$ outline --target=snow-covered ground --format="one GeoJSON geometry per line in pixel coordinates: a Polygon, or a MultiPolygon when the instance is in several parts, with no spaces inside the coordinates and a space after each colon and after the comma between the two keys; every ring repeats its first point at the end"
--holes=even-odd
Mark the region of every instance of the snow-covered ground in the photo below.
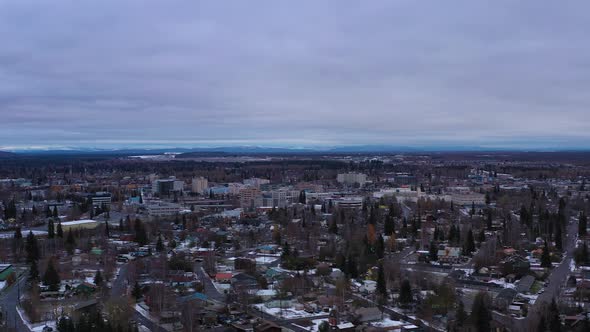
{"type": "Polygon", "coordinates": [[[57,331],[56,324],[56,322],[52,320],[50,321],[43,322],[37,323],[34,324],[29,322],[25,314],[20,307],[17,306],[16,309],[18,314],[20,318],[30,331],[37,332],[42,332],[45,326],[47,326],[53,328],[53,331],[57,331]]]}
{"type": "Polygon", "coordinates": [[[271,264],[277,261],[278,259],[277,257],[261,256],[257,256],[255,259],[256,263],[264,265],[265,264],[271,264]]]}
{"type": "Polygon", "coordinates": [[[325,316],[326,314],[325,312],[315,313],[309,313],[303,310],[299,310],[292,308],[286,308],[281,310],[280,308],[269,308],[262,304],[255,304],[254,307],[261,311],[265,313],[279,318],[288,319],[309,318],[319,316],[325,316]]]}
{"type": "Polygon", "coordinates": [[[401,329],[401,327],[406,326],[413,326],[415,325],[402,321],[393,320],[387,317],[384,317],[381,321],[371,322],[370,325],[375,327],[382,328],[397,330],[401,329]]]}
{"type": "MultiPolygon", "coordinates": [[[[0,238],[4,239],[13,238],[14,236],[14,231],[9,231],[11,232],[6,232],[0,233],[0,238]]],[[[47,235],[47,231],[32,230],[32,233],[36,236],[45,236],[47,235]]],[[[25,237],[29,234],[30,230],[21,230],[23,237],[25,237]]]]}
{"type": "Polygon", "coordinates": [[[528,299],[530,304],[533,305],[536,301],[538,297],[538,294],[532,295],[522,294],[518,295],[526,299],[528,299]]]}
{"type": "Polygon", "coordinates": [[[148,310],[144,309],[140,304],[135,304],[135,310],[141,315],[152,322],[157,323],[158,323],[159,319],[151,314],[148,310]]]}
{"type": "Polygon", "coordinates": [[[226,284],[214,282],[212,281],[213,284],[216,289],[219,293],[224,294],[225,292],[229,292],[230,288],[231,290],[231,286],[230,284],[226,284]]]}
{"type": "Polygon", "coordinates": [[[516,285],[512,283],[509,283],[502,279],[495,279],[488,282],[491,283],[499,285],[505,288],[507,288],[516,289],[516,285]]]}

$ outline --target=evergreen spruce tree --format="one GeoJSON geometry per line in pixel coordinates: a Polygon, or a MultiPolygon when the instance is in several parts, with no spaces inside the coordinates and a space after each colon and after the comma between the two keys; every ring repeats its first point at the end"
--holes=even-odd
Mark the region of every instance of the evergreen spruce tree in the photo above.
{"type": "Polygon", "coordinates": [[[30,262],[29,276],[29,280],[33,281],[37,281],[39,278],[39,273],[37,263],[36,261],[31,261],[33,262],[30,262]]]}
{"type": "Polygon", "coordinates": [[[332,218],[329,228],[329,232],[333,234],[337,234],[338,232],[338,228],[337,223],[335,218],[332,218]]]}
{"type": "Polygon", "coordinates": [[[27,262],[32,263],[30,262],[37,261],[40,257],[39,250],[37,240],[35,236],[32,232],[33,231],[29,231],[29,234],[28,234],[26,239],[25,248],[27,255],[27,262]]]}
{"type": "Polygon", "coordinates": [[[488,304],[488,299],[486,293],[480,291],[476,296],[473,305],[471,314],[472,320],[478,332],[490,332],[490,322],[492,319],[491,311],[488,304]]]}
{"type": "Polygon", "coordinates": [[[57,237],[59,238],[63,238],[63,229],[61,223],[62,222],[58,222],[57,227],[57,237]]]}
{"type": "Polygon", "coordinates": [[[358,278],[359,273],[358,270],[357,263],[354,256],[350,255],[349,254],[347,261],[346,271],[347,271],[350,278],[354,279],[358,278]]]}
{"type": "Polygon", "coordinates": [[[156,245],[156,251],[158,252],[162,252],[164,249],[164,247],[161,236],[158,236],[158,239],[156,245]]]}
{"type": "Polygon", "coordinates": [[[15,231],[14,238],[15,240],[20,241],[22,239],[22,235],[21,228],[19,227],[17,227],[15,231]]]}
{"type": "Polygon", "coordinates": [[[290,246],[288,242],[285,242],[283,248],[283,250],[281,256],[282,259],[286,259],[290,258],[291,255],[290,246]]]}
{"type": "Polygon", "coordinates": [[[485,242],[486,238],[485,237],[485,233],[483,229],[479,232],[478,237],[478,241],[481,246],[481,243],[485,242]]]}
{"type": "Polygon", "coordinates": [[[436,244],[434,243],[436,242],[431,242],[430,244],[429,253],[429,257],[430,261],[437,261],[438,259],[438,249],[436,244]]]}
{"type": "Polygon", "coordinates": [[[76,241],[75,240],[72,232],[71,229],[68,232],[68,234],[66,240],[66,249],[69,254],[72,255],[74,251],[76,245],[76,241]]]}
{"type": "Polygon", "coordinates": [[[376,290],[378,295],[387,298],[387,290],[385,278],[384,273],[384,268],[382,264],[383,263],[379,263],[376,290]]]}
{"type": "Polygon", "coordinates": [[[382,259],[384,256],[385,246],[383,237],[379,233],[375,246],[375,252],[377,256],[378,259],[382,259]]]}
{"type": "Polygon", "coordinates": [[[586,236],[587,232],[587,217],[585,213],[583,212],[581,212],[579,217],[578,228],[578,233],[580,237],[586,236]]]}
{"type": "Polygon", "coordinates": [[[562,242],[562,227],[561,222],[557,221],[555,225],[556,225],[555,238],[555,247],[560,251],[562,251],[563,247],[562,242]]]}
{"type": "Polygon", "coordinates": [[[147,236],[147,234],[144,226],[140,219],[136,219],[134,227],[135,231],[135,242],[142,246],[146,245],[148,241],[147,236]]]}
{"type": "Polygon", "coordinates": [[[543,251],[541,257],[541,267],[549,268],[552,266],[550,256],[550,254],[548,246],[547,241],[545,241],[543,251]]]}
{"type": "Polygon", "coordinates": [[[464,254],[470,256],[475,250],[475,243],[473,233],[471,229],[468,232],[467,238],[466,238],[464,246],[464,254]]]}
{"type": "Polygon", "coordinates": [[[409,280],[405,279],[402,283],[400,288],[399,301],[402,305],[406,305],[410,304],[413,300],[412,291],[411,286],[409,280]]]}
{"type": "Polygon", "coordinates": [[[44,275],[43,276],[43,283],[44,285],[49,287],[50,291],[57,291],[59,290],[60,282],[60,278],[58,273],[54,265],[54,263],[53,259],[49,259],[48,265],[44,275]]]}
{"type": "Polygon", "coordinates": [[[47,227],[48,225],[48,237],[49,239],[53,239],[55,236],[55,228],[53,219],[49,219],[48,222],[47,227]]]}
{"type": "Polygon", "coordinates": [[[137,301],[140,297],[141,299],[142,294],[142,290],[137,281],[135,283],[132,291],[131,294],[135,299],[137,301]]]}
{"type": "Polygon", "coordinates": [[[100,270],[97,270],[94,279],[94,284],[99,287],[101,287],[103,282],[103,278],[100,270]]]}
{"type": "Polygon", "coordinates": [[[385,235],[389,236],[394,233],[395,229],[394,219],[390,214],[386,216],[384,227],[384,231],[385,235]]]}

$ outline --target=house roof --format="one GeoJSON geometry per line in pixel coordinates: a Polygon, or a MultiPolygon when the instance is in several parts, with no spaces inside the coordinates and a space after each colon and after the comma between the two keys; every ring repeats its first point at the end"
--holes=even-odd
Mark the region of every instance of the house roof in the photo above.
{"type": "Polygon", "coordinates": [[[232,273],[217,273],[215,277],[217,279],[231,279],[232,277],[232,273]]]}
{"type": "Polygon", "coordinates": [[[193,294],[181,297],[177,300],[180,302],[189,302],[195,300],[207,301],[208,300],[208,296],[205,294],[198,292],[193,293],[193,294]]]}
{"type": "Polygon", "coordinates": [[[520,279],[517,285],[517,291],[520,292],[528,292],[534,283],[535,282],[535,278],[534,277],[530,275],[526,275],[520,279]]]}

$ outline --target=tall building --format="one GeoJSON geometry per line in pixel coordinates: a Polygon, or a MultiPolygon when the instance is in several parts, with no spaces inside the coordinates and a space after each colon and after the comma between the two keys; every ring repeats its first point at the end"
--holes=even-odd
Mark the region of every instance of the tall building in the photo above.
{"type": "Polygon", "coordinates": [[[160,202],[153,202],[147,205],[147,211],[150,216],[171,216],[175,215],[181,211],[181,206],[178,204],[166,202],[160,202]]]}
{"type": "Polygon", "coordinates": [[[92,204],[95,207],[101,207],[103,204],[110,208],[112,194],[105,192],[97,192],[97,193],[91,196],[92,204]]]}
{"type": "Polygon", "coordinates": [[[358,184],[362,186],[363,185],[367,182],[367,175],[362,173],[345,173],[341,174],[337,174],[337,181],[340,183],[348,185],[358,184]]]}
{"type": "Polygon", "coordinates": [[[208,181],[206,178],[202,177],[194,177],[192,180],[191,186],[192,192],[202,194],[206,192],[208,188],[208,181]]]}
{"type": "Polygon", "coordinates": [[[152,182],[152,192],[162,195],[168,195],[175,191],[183,191],[184,187],[184,182],[178,180],[177,181],[175,177],[171,177],[167,179],[157,179],[152,182]]]}
{"type": "Polygon", "coordinates": [[[247,208],[256,207],[260,205],[261,203],[261,193],[259,189],[255,188],[245,188],[240,190],[239,194],[240,198],[240,206],[243,208],[247,208]]]}

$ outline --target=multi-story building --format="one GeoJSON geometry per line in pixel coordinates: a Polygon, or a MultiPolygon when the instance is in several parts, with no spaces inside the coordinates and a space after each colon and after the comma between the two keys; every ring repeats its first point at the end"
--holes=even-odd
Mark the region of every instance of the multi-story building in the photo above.
{"type": "Polygon", "coordinates": [[[344,173],[342,174],[338,174],[337,176],[337,180],[338,182],[343,184],[350,185],[358,184],[362,186],[363,185],[367,182],[367,175],[362,173],[344,173]]]}
{"type": "Polygon", "coordinates": [[[248,179],[244,179],[243,182],[245,185],[257,188],[260,188],[261,185],[268,184],[270,183],[270,180],[266,179],[258,178],[252,178],[248,179]]]}
{"type": "Polygon", "coordinates": [[[147,205],[147,211],[150,216],[168,216],[175,215],[181,211],[181,207],[179,204],[164,202],[158,201],[160,202],[152,202],[147,205]]]}
{"type": "Polygon", "coordinates": [[[240,201],[240,206],[243,208],[257,207],[257,206],[261,205],[261,193],[259,189],[255,188],[244,188],[239,191],[240,201]]]}
{"type": "Polygon", "coordinates": [[[285,207],[292,203],[296,203],[299,199],[300,191],[296,190],[293,190],[289,188],[282,188],[280,189],[264,192],[263,199],[263,206],[281,207],[285,207]]]}
{"type": "Polygon", "coordinates": [[[110,193],[106,192],[98,192],[91,196],[90,197],[92,201],[92,205],[95,207],[100,207],[104,205],[108,207],[111,204],[112,196],[110,193]]]}
{"type": "Polygon", "coordinates": [[[361,197],[343,197],[341,198],[335,199],[334,198],[333,203],[340,208],[346,209],[350,209],[361,208],[363,204],[363,198],[361,197]]]}
{"type": "Polygon", "coordinates": [[[172,192],[177,191],[183,191],[184,187],[184,182],[178,180],[177,181],[175,177],[171,177],[167,179],[157,179],[152,182],[152,192],[162,195],[168,195],[172,192]]]}
{"type": "Polygon", "coordinates": [[[192,179],[191,188],[192,192],[202,194],[207,192],[208,186],[208,181],[206,178],[202,177],[195,177],[192,179]]]}

